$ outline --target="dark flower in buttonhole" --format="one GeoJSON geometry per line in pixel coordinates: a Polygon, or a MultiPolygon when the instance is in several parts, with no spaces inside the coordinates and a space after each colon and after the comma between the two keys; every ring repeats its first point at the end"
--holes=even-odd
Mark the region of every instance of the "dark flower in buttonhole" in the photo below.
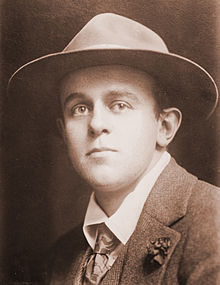
{"type": "Polygon", "coordinates": [[[168,254],[169,249],[171,245],[171,241],[169,237],[161,237],[155,240],[152,240],[148,243],[147,248],[147,256],[150,263],[155,263],[159,265],[161,265],[164,263],[165,259],[168,254]]]}

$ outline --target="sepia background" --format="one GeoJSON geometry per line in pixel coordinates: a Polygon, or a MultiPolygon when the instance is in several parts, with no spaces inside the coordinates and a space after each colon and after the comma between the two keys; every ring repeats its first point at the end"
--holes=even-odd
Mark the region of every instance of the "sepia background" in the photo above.
{"type": "MultiPolygon", "coordinates": [[[[22,65],[31,60],[49,53],[61,51],[79,30],[95,15],[104,12],[114,12],[138,21],[152,29],[164,39],[170,51],[189,58],[206,68],[220,86],[220,26],[220,5],[218,0],[135,0],[95,0],[6,0],[0,2],[1,12],[0,22],[1,26],[1,68],[0,72],[1,82],[1,119],[4,109],[7,82],[11,74],[22,65]]],[[[45,131],[43,126],[23,128],[14,132],[7,130],[7,121],[4,120],[2,136],[1,184],[2,188],[1,205],[1,239],[2,273],[10,282],[40,281],[40,273],[42,264],[48,248],[55,240],[82,220],[88,198],[89,189],[74,172],[67,157],[65,147],[61,139],[57,136],[45,131]]],[[[215,185],[220,185],[219,141],[220,137],[220,106],[213,117],[205,122],[198,122],[179,132],[176,139],[170,149],[171,153],[181,165],[200,178],[215,185]]]]}

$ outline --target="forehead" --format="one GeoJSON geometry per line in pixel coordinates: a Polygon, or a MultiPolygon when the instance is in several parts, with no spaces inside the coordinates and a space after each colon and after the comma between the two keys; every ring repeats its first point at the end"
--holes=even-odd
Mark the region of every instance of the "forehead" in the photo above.
{"type": "Polygon", "coordinates": [[[63,102],[67,96],[68,96],[72,93],[83,93],[87,95],[93,92],[96,94],[97,91],[103,93],[113,91],[115,89],[119,91],[125,91],[132,92],[136,94],[143,94],[148,95],[152,97],[155,84],[155,80],[148,74],[138,69],[126,66],[116,65],[109,65],[107,66],[98,66],[86,68],[70,72],[61,80],[59,88],[60,90],[61,102],[63,102]]]}

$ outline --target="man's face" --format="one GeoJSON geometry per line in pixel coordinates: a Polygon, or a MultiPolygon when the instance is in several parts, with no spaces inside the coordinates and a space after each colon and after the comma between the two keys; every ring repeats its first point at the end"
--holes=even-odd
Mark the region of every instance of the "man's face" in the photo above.
{"type": "Polygon", "coordinates": [[[70,73],[64,78],[61,84],[61,102],[64,116],[63,131],[64,136],[68,149],[70,158],[75,169],[92,187],[98,191],[118,191],[124,189],[128,189],[138,181],[145,172],[150,170],[155,162],[157,150],[156,149],[156,144],[158,129],[158,121],[155,114],[155,102],[152,96],[152,79],[145,73],[132,68],[112,65],[113,66],[102,66],[83,69],[70,73]]]}

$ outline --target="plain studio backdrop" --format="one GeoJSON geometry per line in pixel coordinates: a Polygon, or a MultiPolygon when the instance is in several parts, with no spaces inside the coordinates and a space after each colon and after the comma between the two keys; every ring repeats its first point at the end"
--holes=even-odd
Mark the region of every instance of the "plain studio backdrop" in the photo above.
{"type": "MultiPolygon", "coordinates": [[[[61,51],[79,30],[95,15],[104,12],[111,12],[120,14],[136,20],[152,29],[164,39],[170,51],[189,58],[203,66],[214,78],[219,85],[220,81],[218,56],[220,56],[219,16],[220,8],[217,0],[199,0],[195,1],[187,0],[120,0],[77,0],[9,0],[1,2],[1,92],[1,103],[5,101],[7,81],[12,73],[19,67],[32,59],[51,53],[61,51]]],[[[61,235],[68,231],[82,219],[87,202],[89,189],[73,171],[67,156],[64,144],[58,136],[51,135],[50,132],[45,132],[44,127],[33,127],[28,125],[15,133],[3,132],[3,136],[1,176],[2,194],[1,205],[3,221],[1,225],[2,241],[2,269],[10,280],[17,281],[40,280],[41,265],[47,248],[61,235]],[[26,268],[27,263],[31,269],[29,273],[26,268]]],[[[218,107],[214,116],[208,121],[188,126],[186,130],[180,132],[169,150],[179,163],[191,172],[200,178],[216,185],[220,185],[219,156],[220,108],[218,107]]],[[[7,131],[7,120],[3,126],[7,131]]],[[[1,109],[1,116],[4,109],[4,103],[1,109]]]]}

